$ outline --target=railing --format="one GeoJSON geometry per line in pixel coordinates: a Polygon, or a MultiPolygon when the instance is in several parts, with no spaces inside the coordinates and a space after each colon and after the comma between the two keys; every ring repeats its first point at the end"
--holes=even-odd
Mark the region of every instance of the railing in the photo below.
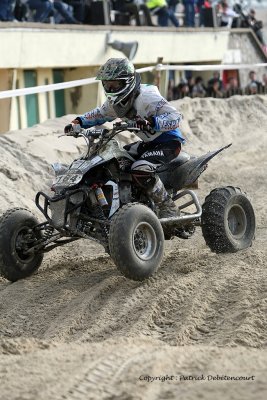
{"type": "MultiPolygon", "coordinates": [[[[159,73],[162,71],[171,71],[169,70],[178,71],[211,71],[234,70],[238,70],[245,69],[250,70],[259,68],[263,67],[267,67],[267,63],[258,63],[256,64],[223,64],[201,65],[167,65],[159,64],[152,66],[137,69],[137,72],[142,73],[150,71],[151,72],[159,73]]],[[[31,87],[4,91],[0,91],[0,99],[3,99],[32,94],[41,93],[59,90],[69,88],[91,84],[97,82],[94,77],[90,77],[92,78],[83,79],[60,83],[54,84],[31,87]]]]}

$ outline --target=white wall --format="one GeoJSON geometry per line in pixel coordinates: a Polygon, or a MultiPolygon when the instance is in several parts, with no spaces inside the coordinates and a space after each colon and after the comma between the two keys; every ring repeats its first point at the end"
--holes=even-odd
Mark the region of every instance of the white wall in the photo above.
{"type": "Polygon", "coordinates": [[[106,35],[111,32],[111,38],[125,42],[138,41],[139,47],[134,62],[147,65],[155,63],[157,57],[163,57],[165,62],[179,63],[192,62],[221,62],[228,45],[229,31],[218,31],[211,29],[196,29],[154,28],[146,27],[145,31],[142,26],[137,29],[131,26],[124,29],[120,28],[109,30],[105,28],[97,29],[90,26],[79,26],[66,29],[60,29],[51,27],[47,28],[47,24],[42,28],[16,28],[2,28],[0,23],[0,68],[44,68],[89,66],[97,66],[104,62],[111,57],[118,57],[121,53],[106,46],[106,35]]]}

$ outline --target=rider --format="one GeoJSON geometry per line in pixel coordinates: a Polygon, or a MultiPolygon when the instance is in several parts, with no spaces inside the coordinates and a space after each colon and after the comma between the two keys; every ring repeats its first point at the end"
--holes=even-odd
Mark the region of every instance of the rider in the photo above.
{"type": "Polygon", "coordinates": [[[131,167],[133,176],[154,202],[157,208],[159,218],[163,218],[177,216],[178,212],[175,204],[167,192],[161,180],[155,173],[156,166],[169,162],[178,155],[185,140],[178,128],[182,115],[162,97],[157,87],[153,85],[141,84],[141,80],[132,63],[126,58],[110,58],[99,70],[96,79],[101,80],[107,99],[103,105],[76,117],[72,122],[65,127],[65,133],[69,132],[75,123],[86,129],[119,118],[125,121],[135,121],[135,125],[141,130],[136,133],[141,140],[124,147],[139,161],[134,162],[131,167]]]}

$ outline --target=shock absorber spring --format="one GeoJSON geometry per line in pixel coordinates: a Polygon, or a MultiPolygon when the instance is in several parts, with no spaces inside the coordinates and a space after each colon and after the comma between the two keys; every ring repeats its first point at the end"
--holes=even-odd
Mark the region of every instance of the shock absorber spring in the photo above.
{"type": "Polygon", "coordinates": [[[108,203],[105,196],[103,191],[101,187],[97,187],[95,190],[95,194],[99,204],[101,205],[99,206],[104,206],[108,205],[108,203]]]}
{"type": "MultiPolygon", "coordinates": [[[[106,220],[106,218],[102,208],[99,204],[97,204],[92,208],[94,218],[96,218],[102,220],[106,220]]],[[[101,229],[102,233],[106,236],[108,235],[108,230],[107,226],[103,224],[103,226],[101,223],[101,229]]]]}

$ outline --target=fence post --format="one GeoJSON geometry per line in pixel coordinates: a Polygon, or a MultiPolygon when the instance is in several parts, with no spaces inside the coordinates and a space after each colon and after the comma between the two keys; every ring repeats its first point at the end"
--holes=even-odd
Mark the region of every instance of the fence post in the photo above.
{"type": "Polygon", "coordinates": [[[161,94],[165,97],[167,97],[168,93],[169,77],[169,70],[163,70],[161,69],[163,60],[162,56],[157,59],[157,64],[155,70],[155,83],[159,90],[161,94]]]}
{"type": "Polygon", "coordinates": [[[156,68],[160,65],[162,65],[163,61],[163,57],[158,57],[157,60],[156,64],[155,73],[154,81],[155,85],[159,88],[160,87],[161,79],[161,71],[158,69],[156,68]]]}

